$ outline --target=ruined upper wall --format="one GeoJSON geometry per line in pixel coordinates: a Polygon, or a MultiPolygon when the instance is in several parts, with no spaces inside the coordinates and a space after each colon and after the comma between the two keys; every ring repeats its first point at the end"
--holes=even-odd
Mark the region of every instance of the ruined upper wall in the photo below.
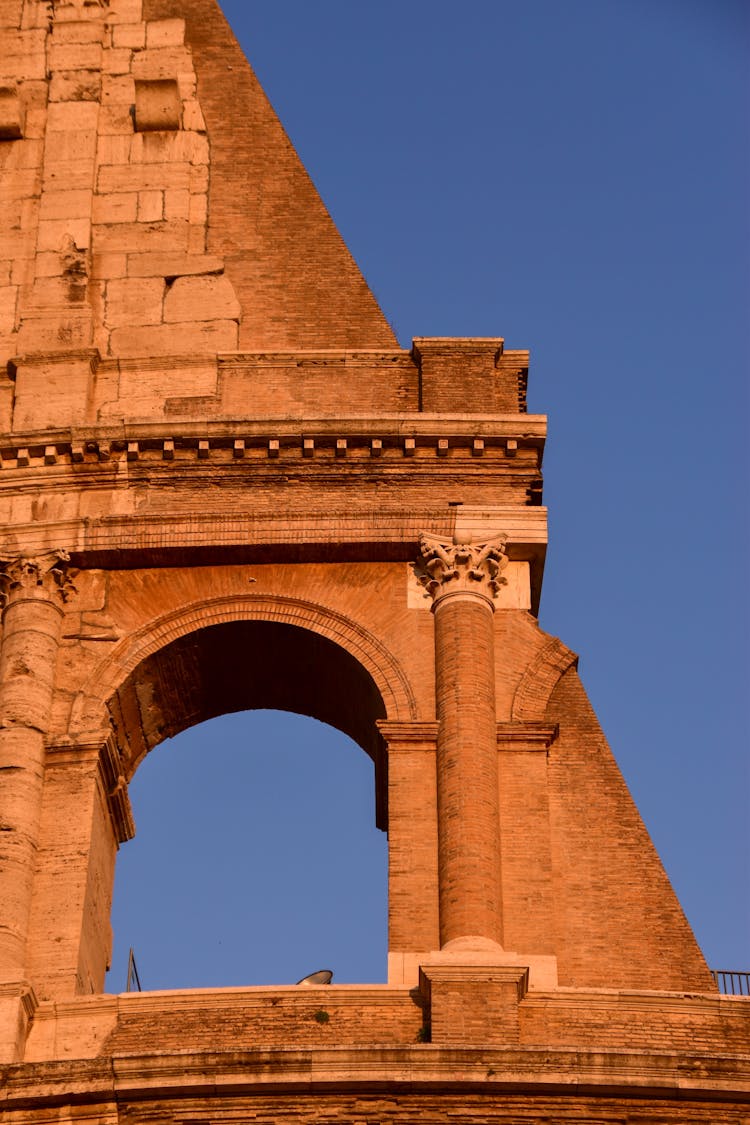
{"type": "Polygon", "coordinates": [[[96,346],[103,356],[189,354],[246,349],[391,348],[396,341],[260,88],[214,0],[172,5],[142,4],[140,0],[58,0],[3,4],[0,58],[0,165],[6,221],[1,241],[2,280],[0,337],[5,355],[75,346],[96,346]]]}
{"type": "Polygon", "coordinates": [[[275,114],[215,0],[144,0],[143,15],[145,20],[183,19],[198,81],[198,93],[211,144],[211,169],[208,250],[223,257],[242,306],[239,347],[246,350],[329,347],[390,348],[397,342],[275,114]]]}
{"type": "Polygon", "coordinates": [[[400,350],[214,0],[4,0],[0,4],[0,206],[6,219],[0,230],[0,433],[38,433],[51,427],[118,421],[274,416],[299,417],[407,412],[492,414],[525,412],[526,352],[504,352],[502,340],[419,340],[412,352],[400,350]]]}

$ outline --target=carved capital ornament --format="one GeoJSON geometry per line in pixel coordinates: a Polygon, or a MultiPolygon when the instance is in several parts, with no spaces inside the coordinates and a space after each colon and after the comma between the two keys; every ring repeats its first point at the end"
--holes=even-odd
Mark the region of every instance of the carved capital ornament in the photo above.
{"type": "Polygon", "coordinates": [[[420,536],[420,556],[416,569],[417,579],[436,603],[443,596],[454,593],[468,593],[481,596],[492,603],[501,586],[506,585],[507,579],[501,574],[508,562],[506,551],[507,535],[503,533],[479,542],[472,542],[456,534],[451,542],[425,533],[420,536]]]}
{"type": "Polygon", "coordinates": [[[19,555],[7,558],[0,558],[0,608],[4,608],[14,601],[31,596],[64,604],[77,591],[73,580],[77,571],[68,565],[70,557],[66,551],[57,549],[34,555],[19,555]]]}

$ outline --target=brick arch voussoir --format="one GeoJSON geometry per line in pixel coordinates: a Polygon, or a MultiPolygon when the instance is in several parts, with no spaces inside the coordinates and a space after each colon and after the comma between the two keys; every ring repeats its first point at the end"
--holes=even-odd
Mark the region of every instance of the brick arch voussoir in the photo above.
{"type": "Polygon", "coordinates": [[[415,696],[403,669],[395,657],[377,637],[358,623],[322,605],[288,597],[247,594],[223,596],[192,603],[174,610],[145,624],[122,640],[109,656],[97,666],[77,697],[71,720],[71,733],[97,726],[105,715],[107,701],[142,661],[175,640],[206,627],[245,620],[264,621],[292,625],[320,634],[346,650],[371,676],[381,695],[388,719],[411,720],[419,718],[415,696]]]}
{"type": "Polygon", "coordinates": [[[512,721],[530,721],[544,719],[550,698],[560,679],[570,667],[577,667],[578,655],[568,648],[557,637],[552,637],[537,654],[527,667],[514,695],[511,712],[512,721]]]}

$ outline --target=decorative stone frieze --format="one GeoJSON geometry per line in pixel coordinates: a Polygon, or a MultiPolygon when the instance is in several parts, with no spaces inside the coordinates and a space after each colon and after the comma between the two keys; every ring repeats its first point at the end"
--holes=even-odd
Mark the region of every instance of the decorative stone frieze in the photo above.
{"type": "Polygon", "coordinates": [[[507,535],[503,533],[481,542],[473,543],[456,534],[451,542],[423,533],[420,538],[421,557],[418,562],[417,577],[419,584],[425,588],[435,601],[446,594],[460,591],[480,594],[492,601],[501,587],[507,580],[501,575],[508,562],[506,551],[507,535]]]}
{"type": "Polygon", "coordinates": [[[20,555],[10,558],[0,559],[0,608],[4,608],[14,600],[30,595],[37,596],[41,595],[62,604],[68,601],[76,591],[74,578],[77,571],[69,566],[70,556],[65,550],[57,549],[34,555],[20,555]]]}

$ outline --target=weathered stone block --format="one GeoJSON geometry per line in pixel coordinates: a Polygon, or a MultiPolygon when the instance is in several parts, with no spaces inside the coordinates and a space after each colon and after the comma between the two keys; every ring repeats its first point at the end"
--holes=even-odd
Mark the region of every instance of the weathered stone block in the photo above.
{"type": "Polygon", "coordinates": [[[161,279],[127,279],[108,282],[106,293],[106,323],[114,328],[128,325],[139,326],[162,323],[162,309],[165,285],[161,279]]]}
{"type": "Polygon", "coordinates": [[[186,164],[171,164],[165,163],[143,164],[134,163],[129,165],[106,165],[99,169],[97,185],[100,192],[104,193],[121,191],[164,190],[190,187],[190,166],[186,164]]]}
{"type": "Polygon", "coordinates": [[[97,102],[101,92],[101,75],[95,71],[56,72],[51,78],[49,92],[50,102],[65,101],[88,101],[97,102]]]}
{"type": "Polygon", "coordinates": [[[191,200],[194,198],[206,198],[204,197],[192,197],[187,189],[178,189],[164,192],[164,217],[168,220],[186,220],[193,221],[191,209],[191,200]]]}
{"type": "Polygon", "coordinates": [[[128,75],[105,75],[102,80],[102,103],[108,105],[124,105],[129,106],[133,104],[135,99],[135,85],[133,79],[128,75]]]}
{"type": "Polygon", "coordinates": [[[40,221],[38,231],[38,251],[60,251],[65,239],[70,236],[81,251],[89,247],[91,233],[89,220],[85,218],[64,218],[66,219],[44,220],[40,221]]]}
{"type": "Polygon", "coordinates": [[[229,279],[225,275],[206,277],[179,277],[167,292],[164,304],[164,323],[185,321],[189,322],[204,319],[218,320],[227,318],[232,319],[239,318],[241,311],[236,295],[229,279]]]}
{"type": "Polygon", "coordinates": [[[181,100],[177,83],[175,79],[144,80],[140,79],[135,81],[135,128],[137,132],[171,131],[180,129],[181,111],[181,100]]]}
{"type": "MultiPolygon", "coordinates": [[[[47,134],[44,153],[45,169],[54,168],[56,173],[63,177],[62,165],[68,163],[77,165],[80,176],[88,173],[88,182],[91,182],[91,173],[88,168],[93,167],[97,143],[97,133],[95,129],[81,130],[72,129],[67,131],[52,131],[47,134]]],[[[55,103],[55,105],[65,105],[69,103],[55,103]]]]}
{"type": "Polygon", "coordinates": [[[137,217],[138,201],[138,193],[132,192],[128,193],[117,193],[106,195],[94,195],[91,206],[92,220],[94,224],[114,224],[135,222],[137,217]]]}
{"type": "Polygon", "coordinates": [[[150,20],[146,25],[146,44],[149,49],[178,46],[183,46],[185,37],[185,21],[181,19],[166,19],[162,20],[150,20]]]}
{"type": "Polygon", "coordinates": [[[237,349],[238,329],[235,321],[220,320],[188,324],[183,322],[147,328],[119,328],[112,332],[110,346],[112,353],[123,356],[160,355],[208,355],[237,349]]]}
{"type": "Polygon", "coordinates": [[[102,47],[100,42],[70,43],[57,43],[53,42],[49,49],[49,63],[51,71],[70,71],[74,70],[87,71],[96,71],[101,67],[102,57],[102,47]]]}
{"type": "Polygon", "coordinates": [[[131,61],[134,53],[128,48],[109,49],[103,53],[102,68],[102,73],[116,75],[129,73],[131,69],[131,61]]]}
{"type": "Polygon", "coordinates": [[[0,83],[0,140],[16,140],[21,138],[23,134],[23,109],[15,83],[0,83]]]}
{"type": "Polygon", "coordinates": [[[81,189],[75,190],[51,190],[45,191],[41,198],[40,207],[40,219],[88,219],[91,209],[91,192],[81,189]]]}
{"type": "Polygon", "coordinates": [[[13,331],[15,327],[15,316],[18,287],[13,285],[2,285],[0,288],[0,333],[9,333],[13,331]]]}
{"type": "Polygon", "coordinates": [[[196,276],[222,273],[224,268],[223,258],[207,255],[193,255],[166,252],[154,252],[132,253],[127,256],[127,274],[132,277],[149,277],[156,276],[174,278],[184,276],[196,276]]]}
{"type": "Polygon", "coordinates": [[[146,26],[143,22],[131,24],[120,24],[113,27],[112,32],[112,45],[116,48],[121,48],[142,49],[146,43],[146,26]]]}
{"type": "Polygon", "coordinates": [[[120,223],[116,224],[96,226],[93,231],[93,245],[96,252],[120,252],[133,253],[150,251],[154,252],[163,251],[167,253],[177,250],[187,251],[189,242],[189,227],[187,223],[177,221],[149,224],[144,223],[130,224],[120,223]]]}

